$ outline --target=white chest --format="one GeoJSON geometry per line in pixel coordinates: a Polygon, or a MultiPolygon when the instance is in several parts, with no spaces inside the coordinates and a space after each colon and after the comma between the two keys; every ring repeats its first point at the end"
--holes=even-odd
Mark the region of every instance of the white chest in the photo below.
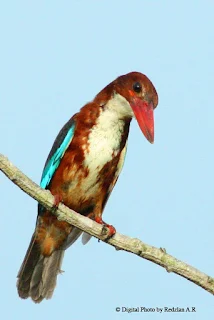
{"type": "Polygon", "coordinates": [[[85,191],[90,189],[90,192],[94,192],[97,187],[98,187],[96,183],[99,175],[99,171],[120,152],[121,142],[122,137],[124,133],[124,128],[127,118],[131,118],[133,114],[132,110],[129,104],[125,98],[118,94],[115,94],[108,102],[104,107],[100,107],[100,113],[96,123],[92,129],[89,135],[88,140],[85,146],[83,147],[85,159],[84,161],[84,165],[88,170],[89,174],[85,180],[85,191]]]}
{"type": "Polygon", "coordinates": [[[85,156],[85,160],[84,165],[88,168],[90,173],[96,172],[100,170],[107,162],[111,161],[113,157],[117,155],[120,150],[120,145],[124,128],[124,120],[115,119],[115,117],[110,110],[104,110],[106,111],[101,111],[101,113],[96,124],[89,135],[88,142],[88,147],[84,150],[85,156]]]}
{"type": "Polygon", "coordinates": [[[117,155],[120,150],[120,145],[124,129],[126,119],[132,117],[133,113],[129,103],[124,97],[116,93],[107,103],[104,108],[100,107],[100,114],[96,124],[92,129],[89,135],[88,144],[88,148],[84,149],[85,157],[85,166],[87,166],[90,172],[96,171],[102,168],[107,162],[111,161],[113,157],[117,155]]]}

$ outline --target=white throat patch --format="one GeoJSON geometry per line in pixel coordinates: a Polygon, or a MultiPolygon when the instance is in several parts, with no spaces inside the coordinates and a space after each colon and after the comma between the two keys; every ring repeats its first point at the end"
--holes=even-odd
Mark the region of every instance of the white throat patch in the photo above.
{"type": "Polygon", "coordinates": [[[89,135],[87,144],[88,144],[87,148],[83,146],[85,158],[84,165],[89,168],[88,184],[92,184],[96,182],[97,176],[98,171],[103,168],[105,164],[112,160],[113,157],[117,155],[120,150],[120,146],[121,140],[123,134],[125,123],[125,119],[133,117],[133,113],[130,105],[126,99],[119,94],[115,94],[111,100],[104,106],[100,108],[100,114],[96,124],[92,129],[89,135]]]}

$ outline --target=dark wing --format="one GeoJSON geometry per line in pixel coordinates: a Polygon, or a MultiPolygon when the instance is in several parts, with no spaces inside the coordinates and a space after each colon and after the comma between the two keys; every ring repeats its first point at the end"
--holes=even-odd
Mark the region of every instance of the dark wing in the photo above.
{"type": "Polygon", "coordinates": [[[45,166],[43,170],[42,176],[40,184],[41,188],[46,189],[50,182],[55,172],[58,167],[63,156],[68,147],[71,142],[74,135],[75,127],[75,122],[73,118],[71,118],[64,126],[61,130],[56,138],[48,157],[46,161],[45,166]]]}

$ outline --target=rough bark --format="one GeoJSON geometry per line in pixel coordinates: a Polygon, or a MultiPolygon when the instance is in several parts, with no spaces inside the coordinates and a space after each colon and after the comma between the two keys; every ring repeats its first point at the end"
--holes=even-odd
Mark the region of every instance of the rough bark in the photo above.
{"type": "Polygon", "coordinates": [[[130,252],[150,261],[166,269],[167,272],[172,272],[181,276],[201,287],[214,295],[214,279],[193,267],[183,262],[168,254],[165,249],[160,248],[156,248],[145,243],[138,239],[128,237],[117,232],[112,238],[108,239],[107,230],[97,223],[83,216],[60,203],[57,209],[54,206],[54,198],[49,191],[41,189],[38,185],[33,182],[8,160],[4,155],[0,154],[0,170],[14,183],[25,192],[55,214],[59,220],[63,220],[101,240],[106,242],[110,245],[114,246],[117,250],[122,250],[130,252]]]}

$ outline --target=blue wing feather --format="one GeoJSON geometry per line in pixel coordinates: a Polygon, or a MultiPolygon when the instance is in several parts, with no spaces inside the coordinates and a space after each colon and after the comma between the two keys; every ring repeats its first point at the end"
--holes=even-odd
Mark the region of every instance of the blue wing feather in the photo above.
{"type": "Polygon", "coordinates": [[[55,172],[58,167],[63,156],[68,147],[71,142],[74,135],[75,127],[75,123],[73,119],[71,118],[65,125],[60,132],[57,137],[54,143],[46,162],[43,172],[40,184],[41,188],[47,188],[55,172]]]}

